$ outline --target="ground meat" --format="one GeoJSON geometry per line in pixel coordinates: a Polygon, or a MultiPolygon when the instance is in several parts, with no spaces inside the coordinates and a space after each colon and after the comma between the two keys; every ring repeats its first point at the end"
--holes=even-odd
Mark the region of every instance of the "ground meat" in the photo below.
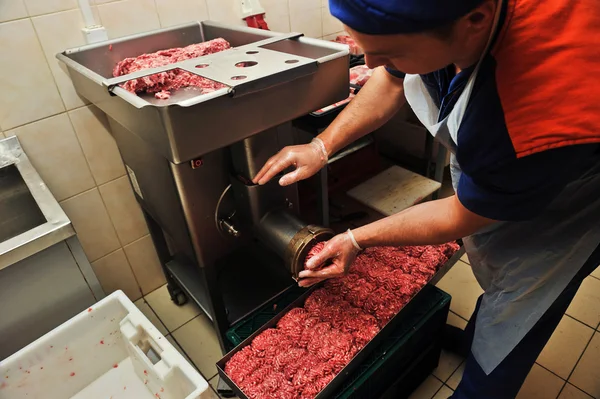
{"type": "Polygon", "coordinates": [[[360,86],[364,86],[373,74],[373,70],[368,67],[369,66],[364,65],[360,65],[354,67],[350,69],[350,83],[360,86]]]}
{"type": "Polygon", "coordinates": [[[351,273],[343,277],[327,281],[322,288],[315,290],[306,300],[303,308],[294,308],[280,319],[276,329],[268,329],[254,339],[252,343],[235,354],[225,366],[225,371],[247,396],[254,399],[287,399],[314,398],[352,359],[410,300],[428,282],[439,266],[459,249],[456,244],[447,244],[439,246],[394,248],[390,247],[371,248],[362,252],[351,267],[351,273]]]}
{"type": "Polygon", "coordinates": [[[419,258],[428,247],[426,246],[410,246],[408,247],[404,247],[400,248],[400,250],[410,256],[415,258],[419,258]]]}
{"type": "MultiPolygon", "coordinates": [[[[230,44],[221,37],[207,42],[192,45],[182,48],[174,48],[141,55],[137,57],[127,58],[119,62],[113,69],[113,76],[118,77],[146,69],[159,67],[221,51],[231,48],[230,44]]],[[[222,84],[180,69],[175,69],[168,71],[130,80],[120,86],[133,93],[155,93],[155,97],[159,99],[168,99],[172,91],[180,88],[192,86],[202,89],[202,93],[207,93],[227,86],[222,84]]]]}
{"type": "Polygon", "coordinates": [[[419,258],[420,261],[426,265],[431,269],[436,270],[444,263],[449,259],[440,249],[433,247],[428,247],[421,255],[419,258]]]}
{"type": "Polygon", "coordinates": [[[333,41],[338,43],[345,44],[349,46],[350,54],[357,55],[359,55],[363,53],[363,51],[351,37],[346,35],[338,35],[333,41]]]}
{"type": "Polygon", "coordinates": [[[325,245],[325,242],[320,242],[316,244],[309,250],[304,263],[306,269],[306,263],[312,258],[324,249],[325,245]]]}

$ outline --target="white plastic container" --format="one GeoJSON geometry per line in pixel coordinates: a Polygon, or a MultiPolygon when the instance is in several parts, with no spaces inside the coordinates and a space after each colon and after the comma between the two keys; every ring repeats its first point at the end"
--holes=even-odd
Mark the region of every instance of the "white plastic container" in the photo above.
{"type": "Polygon", "coordinates": [[[206,381],[166,339],[121,291],[117,291],[8,358],[0,362],[0,399],[7,399],[199,399],[216,398],[215,394],[206,381]]]}

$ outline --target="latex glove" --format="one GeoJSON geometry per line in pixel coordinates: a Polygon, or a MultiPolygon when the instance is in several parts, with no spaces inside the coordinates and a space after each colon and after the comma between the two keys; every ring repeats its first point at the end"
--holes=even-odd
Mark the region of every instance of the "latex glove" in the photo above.
{"type": "Polygon", "coordinates": [[[284,148],[278,153],[269,159],[253,180],[254,184],[265,184],[275,176],[291,166],[295,166],[295,170],[283,176],[279,181],[279,185],[286,186],[311,177],[327,164],[328,159],[328,155],[323,142],[319,139],[315,137],[309,144],[303,145],[289,146],[284,148]]]}
{"type": "Polygon", "coordinates": [[[326,243],[323,250],[309,259],[306,265],[306,269],[299,273],[299,285],[302,287],[308,287],[318,283],[326,279],[340,277],[346,274],[361,249],[356,242],[350,230],[334,237],[326,243]],[[329,261],[332,263],[324,267],[321,267],[329,261]]]}

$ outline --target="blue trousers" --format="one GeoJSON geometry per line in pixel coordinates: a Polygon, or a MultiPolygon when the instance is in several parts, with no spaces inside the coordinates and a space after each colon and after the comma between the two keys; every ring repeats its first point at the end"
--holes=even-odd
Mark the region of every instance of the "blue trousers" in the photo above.
{"type": "MultiPolygon", "coordinates": [[[[475,359],[472,353],[468,357],[462,379],[451,399],[510,399],[515,398],[533,365],[561,320],[584,279],[592,273],[600,264],[600,244],[574,278],[540,319],[522,340],[491,374],[486,375],[475,359]]],[[[477,302],[476,308],[465,330],[465,335],[470,348],[473,339],[476,318],[481,304],[481,296],[477,302]]]]}

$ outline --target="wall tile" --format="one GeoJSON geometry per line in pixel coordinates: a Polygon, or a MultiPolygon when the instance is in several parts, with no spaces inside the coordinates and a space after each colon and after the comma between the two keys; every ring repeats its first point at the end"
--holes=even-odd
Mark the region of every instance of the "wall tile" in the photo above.
{"type": "Polygon", "coordinates": [[[267,0],[261,2],[266,12],[265,17],[271,31],[287,33],[291,31],[290,26],[290,14],[288,1],[284,0],[267,0]]]}
{"type": "Polygon", "coordinates": [[[33,165],[55,197],[59,201],[83,192],[94,187],[94,181],[78,141],[67,114],[62,114],[44,119],[7,132],[8,136],[17,135],[25,151],[33,165]]]}
{"type": "Polygon", "coordinates": [[[72,222],[84,250],[89,260],[92,262],[118,249],[120,244],[103,202],[97,189],[96,188],[66,200],[60,204],[72,222]]]}
{"type": "Polygon", "coordinates": [[[323,35],[329,35],[338,32],[343,31],[344,27],[342,23],[336,18],[331,15],[328,7],[322,7],[322,13],[323,35]]]}
{"type": "Polygon", "coordinates": [[[99,187],[99,189],[122,246],[128,244],[142,237],[148,233],[147,227],[142,213],[140,207],[135,199],[129,180],[127,176],[123,176],[106,184],[99,187]]]}
{"type": "Polygon", "coordinates": [[[194,21],[202,21],[208,19],[208,9],[205,0],[156,0],[156,5],[160,21],[162,28],[194,21]]]}
{"type": "Polygon", "coordinates": [[[101,22],[106,28],[110,39],[153,30],[160,28],[160,23],[154,0],[122,0],[122,1],[104,4],[98,6],[101,22]]]}
{"type": "Polygon", "coordinates": [[[9,56],[0,57],[0,85],[2,89],[0,93],[0,127],[6,130],[65,111],[57,88],[37,38],[33,25],[28,18],[16,21],[0,24],[0,46],[2,53],[9,56]]]}
{"type": "Polygon", "coordinates": [[[308,37],[319,38],[323,35],[322,30],[322,20],[321,7],[317,8],[298,11],[293,11],[290,7],[290,18],[291,30],[296,32],[303,33],[308,37]]]}
{"type": "Polygon", "coordinates": [[[339,31],[331,34],[325,35],[323,36],[323,40],[333,40],[337,38],[338,36],[343,35],[347,35],[347,32],[343,31],[339,31]]]}
{"type": "Polygon", "coordinates": [[[85,37],[81,30],[85,25],[79,9],[67,11],[31,18],[36,30],[50,68],[58,86],[59,91],[67,109],[72,109],[83,105],[88,102],[82,98],[77,94],[69,76],[65,65],[56,58],[56,54],[70,48],[81,46],[86,44],[85,37]]]}
{"type": "Polygon", "coordinates": [[[35,16],[43,14],[47,14],[52,13],[78,8],[77,0],[24,0],[30,16],[35,16]]]}
{"type": "Polygon", "coordinates": [[[4,0],[0,2],[0,22],[4,22],[27,17],[28,13],[22,0],[4,0]]]}
{"type": "Polygon", "coordinates": [[[239,0],[206,0],[209,14],[209,19],[212,20],[241,26],[245,26],[246,24],[241,17],[241,6],[239,0]]]}
{"type": "Polygon", "coordinates": [[[290,13],[289,2],[286,0],[261,0],[261,4],[265,10],[267,18],[270,14],[277,15],[289,15],[290,13]]]}
{"type": "Polygon", "coordinates": [[[122,249],[120,249],[92,263],[92,266],[105,292],[109,294],[117,290],[122,290],[132,301],[136,301],[142,296],[126,257],[122,249]]]}
{"type": "Polygon", "coordinates": [[[125,170],[117,145],[111,133],[106,115],[94,105],[76,109],[69,112],[70,118],[97,185],[101,185],[124,175],[125,175],[125,170]]]}
{"type": "Polygon", "coordinates": [[[322,8],[321,0],[289,0],[290,15],[294,13],[318,8],[322,8]]]}
{"type": "Polygon", "coordinates": [[[148,294],[166,283],[166,281],[150,235],[146,236],[124,247],[125,252],[135,276],[144,295],[148,294]]]}

